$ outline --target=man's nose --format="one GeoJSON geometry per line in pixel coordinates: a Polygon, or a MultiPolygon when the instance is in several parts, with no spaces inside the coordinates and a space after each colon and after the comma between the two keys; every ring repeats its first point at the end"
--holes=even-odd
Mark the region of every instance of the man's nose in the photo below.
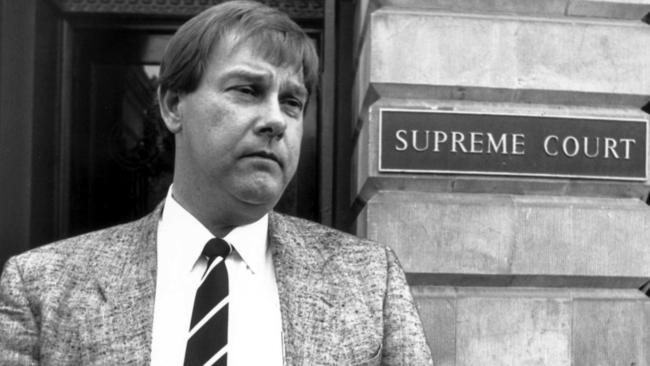
{"type": "Polygon", "coordinates": [[[287,127],[286,117],[283,112],[279,100],[270,100],[265,103],[264,108],[262,108],[260,118],[256,126],[255,131],[258,134],[267,136],[270,138],[281,138],[283,135],[287,127]]]}

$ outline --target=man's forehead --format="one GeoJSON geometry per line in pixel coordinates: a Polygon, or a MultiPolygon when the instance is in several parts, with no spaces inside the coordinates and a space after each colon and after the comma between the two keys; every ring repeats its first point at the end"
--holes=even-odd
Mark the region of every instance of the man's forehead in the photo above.
{"type": "Polygon", "coordinates": [[[301,63],[295,63],[283,62],[268,56],[265,52],[261,51],[254,41],[247,40],[236,42],[230,40],[222,43],[214,49],[210,62],[214,64],[213,66],[221,67],[224,76],[268,79],[279,78],[282,82],[282,86],[299,89],[304,89],[304,93],[307,94],[306,88],[304,82],[303,67],[301,63]]]}

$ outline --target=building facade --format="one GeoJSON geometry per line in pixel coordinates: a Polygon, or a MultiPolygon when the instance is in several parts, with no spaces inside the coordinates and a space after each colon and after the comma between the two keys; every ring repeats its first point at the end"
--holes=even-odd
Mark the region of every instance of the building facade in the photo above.
{"type": "MultiPolygon", "coordinates": [[[[279,208],[384,243],[397,251],[416,299],[436,365],[650,365],[650,215],[648,207],[648,127],[650,107],[650,0],[288,0],[265,2],[283,8],[312,34],[323,60],[321,88],[308,114],[301,170],[279,208]]],[[[160,56],[166,40],[183,21],[218,0],[3,0],[0,9],[0,172],[2,258],[61,237],[139,216],[155,205],[170,180],[169,138],[157,129],[150,102],[160,56]],[[120,201],[111,192],[131,198],[120,201]]]]}

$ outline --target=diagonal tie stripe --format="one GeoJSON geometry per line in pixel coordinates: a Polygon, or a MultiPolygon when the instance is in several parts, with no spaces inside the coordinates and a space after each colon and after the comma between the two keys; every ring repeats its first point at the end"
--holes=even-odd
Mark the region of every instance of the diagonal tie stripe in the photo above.
{"type": "Polygon", "coordinates": [[[222,349],[227,346],[227,332],[228,310],[227,306],[223,308],[193,334],[188,340],[186,354],[186,361],[185,365],[203,365],[211,358],[222,349]],[[193,362],[188,364],[189,359],[193,362]]]}
{"type": "MultiPolygon", "coordinates": [[[[216,315],[223,308],[228,306],[228,297],[226,297],[203,317],[200,321],[193,325],[188,336],[188,340],[200,329],[216,315]]],[[[226,313],[227,313],[227,309],[224,309],[226,313]]]]}
{"type": "Polygon", "coordinates": [[[189,331],[184,366],[202,365],[207,366],[226,366],[227,358],[228,312],[228,275],[224,259],[231,251],[230,245],[221,239],[216,238],[208,241],[202,254],[208,259],[208,266],[202,280],[197,289],[189,331]]]}
{"type": "Polygon", "coordinates": [[[197,290],[191,319],[190,328],[191,329],[202,319],[220,302],[228,296],[228,277],[226,267],[224,261],[222,261],[214,267],[214,268],[205,278],[197,290]]]}
{"type": "Polygon", "coordinates": [[[199,284],[199,286],[203,283],[213,269],[220,263],[224,260],[222,257],[218,257],[214,260],[213,260],[206,270],[206,271],[201,278],[201,280],[199,284]]]}
{"type": "Polygon", "coordinates": [[[220,366],[226,366],[226,357],[224,357],[227,351],[227,346],[223,348],[218,352],[209,360],[203,365],[206,366],[213,366],[211,365],[220,366]]]}

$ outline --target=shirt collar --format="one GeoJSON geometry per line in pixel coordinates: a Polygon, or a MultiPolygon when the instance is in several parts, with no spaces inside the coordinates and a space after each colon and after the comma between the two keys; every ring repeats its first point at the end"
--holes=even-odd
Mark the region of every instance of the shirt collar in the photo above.
{"type": "Polygon", "coordinates": [[[268,213],[259,220],[247,225],[237,227],[223,238],[231,244],[242,259],[246,263],[253,273],[261,273],[266,260],[267,244],[268,218],[268,213]]]}
{"type": "MultiPolygon", "coordinates": [[[[171,247],[159,248],[169,254],[168,258],[172,259],[189,272],[193,268],[201,254],[206,242],[214,237],[207,228],[173,198],[172,193],[172,187],[170,186],[165,202],[160,224],[161,235],[165,235],[170,239],[165,241],[171,247]]],[[[268,223],[268,213],[255,222],[235,228],[222,239],[230,243],[253,273],[261,273],[266,260],[268,223]]]]}

